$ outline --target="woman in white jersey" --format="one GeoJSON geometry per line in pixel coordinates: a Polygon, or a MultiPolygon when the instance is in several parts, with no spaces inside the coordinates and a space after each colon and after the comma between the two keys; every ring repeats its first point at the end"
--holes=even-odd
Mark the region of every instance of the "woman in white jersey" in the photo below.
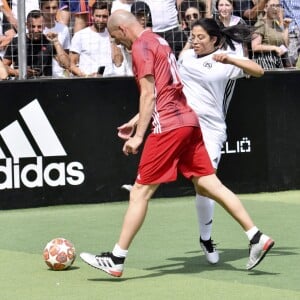
{"type": "MultiPolygon", "coordinates": [[[[235,54],[235,42],[240,43],[247,41],[247,38],[251,38],[251,33],[249,27],[244,24],[228,27],[219,26],[217,22],[213,19],[204,18],[198,20],[192,24],[191,35],[191,49],[185,50],[180,54],[178,62],[180,75],[184,86],[183,90],[187,98],[189,104],[197,114],[199,119],[205,144],[214,168],[217,170],[221,155],[221,150],[226,139],[226,127],[225,118],[231,96],[233,92],[234,82],[237,78],[243,77],[247,74],[256,77],[262,76],[264,72],[262,68],[254,62],[244,57],[235,54]]],[[[212,200],[203,196],[196,195],[196,205],[200,230],[200,244],[206,256],[206,259],[211,263],[217,263],[220,258],[211,238],[211,234],[214,204],[212,200]]]]}

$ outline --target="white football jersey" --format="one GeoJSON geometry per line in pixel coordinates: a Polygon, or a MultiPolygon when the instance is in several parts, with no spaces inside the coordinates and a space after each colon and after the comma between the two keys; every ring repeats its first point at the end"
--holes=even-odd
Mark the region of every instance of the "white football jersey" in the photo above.
{"type": "MultiPolygon", "coordinates": [[[[230,64],[224,64],[216,61],[212,58],[214,54],[227,52],[231,56],[241,59],[248,59],[236,55],[229,51],[218,50],[213,53],[203,57],[198,58],[193,49],[182,52],[178,60],[179,70],[184,87],[183,91],[186,96],[188,103],[193,109],[197,113],[201,127],[205,143],[211,143],[218,148],[215,152],[219,152],[219,157],[223,144],[226,140],[226,125],[225,120],[227,111],[233,92],[236,80],[237,79],[245,76],[243,70],[230,64]]],[[[212,156],[208,148],[211,160],[212,156]]]]}

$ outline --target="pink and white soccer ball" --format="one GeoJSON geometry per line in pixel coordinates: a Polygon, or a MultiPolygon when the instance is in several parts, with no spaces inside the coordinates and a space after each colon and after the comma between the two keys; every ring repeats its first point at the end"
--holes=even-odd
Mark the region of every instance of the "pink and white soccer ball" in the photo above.
{"type": "Polygon", "coordinates": [[[76,254],[74,245],[68,240],[64,238],[56,238],[47,243],[47,244],[44,249],[43,253],[43,257],[45,262],[48,266],[50,268],[53,270],[64,270],[70,267],[73,263],[76,257],[76,254]]]}

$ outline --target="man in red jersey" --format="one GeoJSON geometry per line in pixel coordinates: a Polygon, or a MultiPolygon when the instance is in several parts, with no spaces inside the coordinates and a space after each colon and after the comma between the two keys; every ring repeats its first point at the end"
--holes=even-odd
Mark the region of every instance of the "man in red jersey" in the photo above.
{"type": "Polygon", "coordinates": [[[136,154],[144,139],[147,130],[152,118],[152,133],[147,137],[139,165],[137,179],[130,193],[129,205],[125,215],[119,239],[112,252],[106,252],[96,255],[84,252],[79,255],[84,262],[113,276],[119,277],[123,274],[124,263],[130,244],[142,225],[146,215],[149,200],[160,184],[176,180],[178,171],[193,182],[197,193],[213,199],[223,206],[243,228],[250,242],[250,256],[247,266],[248,270],[254,268],[264,257],[274,244],[272,239],[259,231],[236,195],[223,185],[215,175],[202,138],[202,134],[195,114],[188,105],[182,90],[182,84],[177,70],[175,57],[167,43],[164,39],[148,30],[144,29],[133,15],[127,11],[117,10],[111,16],[108,21],[108,29],[117,44],[121,44],[132,51],[133,69],[140,91],[139,108],[139,113],[128,122],[119,127],[119,136],[126,140],[123,149],[124,155],[136,154]]]}

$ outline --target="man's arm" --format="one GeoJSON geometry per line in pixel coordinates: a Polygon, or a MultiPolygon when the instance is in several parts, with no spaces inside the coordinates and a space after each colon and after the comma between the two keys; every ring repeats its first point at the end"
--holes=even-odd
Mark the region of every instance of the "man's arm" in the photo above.
{"type": "Polygon", "coordinates": [[[8,72],[6,67],[3,63],[1,59],[0,60],[0,80],[3,80],[7,79],[8,75],[8,72]]]}
{"type": "Polygon", "coordinates": [[[136,154],[140,145],[142,144],[145,134],[149,126],[155,106],[155,83],[154,78],[151,74],[140,79],[139,84],[140,82],[140,90],[139,113],[137,126],[135,134],[131,139],[130,137],[124,145],[123,150],[124,154],[128,155],[129,153],[136,154]]]}
{"type": "Polygon", "coordinates": [[[243,16],[244,18],[252,20],[256,20],[258,16],[264,9],[267,2],[267,0],[258,0],[257,2],[252,9],[248,9],[244,11],[243,16]]]}
{"type": "Polygon", "coordinates": [[[131,137],[134,132],[134,128],[135,129],[139,119],[139,113],[138,113],[131,119],[126,123],[122,125],[117,128],[118,130],[118,135],[121,139],[126,140],[127,140],[131,137]]]}
{"type": "Polygon", "coordinates": [[[70,60],[68,55],[64,49],[63,48],[58,39],[58,34],[53,32],[48,32],[46,35],[47,39],[52,43],[55,49],[56,53],[54,57],[58,62],[60,66],[68,70],[70,67],[70,60]]]}
{"type": "Polygon", "coordinates": [[[205,3],[206,7],[205,16],[207,18],[212,18],[213,14],[213,4],[212,0],[206,0],[205,3]]]}
{"type": "Polygon", "coordinates": [[[13,29],[8,29],[10,30],[5,31],[3,35],[1,36],[0,37],[0,50],[5,50],[6,46],[11,42],[16,33],[15,32],[13,29]]]}
{"type": "Polygon", "coordinates": [[[135,136],[141,137],[143,139],[146,132],[149,126],[151,120],[155,105],[155,84],[154,77],[151,75],[147,75],[149,76],[144,77],[139,81],[140,85],[140,90],[141,90],[140,94],[139,107],[139,117],[136,130],[135,136]]]}
{"type": "Polygon", "coordinates": [[[5,65],[9,76],[18,77],[19,75],[19,70],[17,69],[18,49],[18,38],[14,38],[11,42],[7,47],[4,55],[2,60],[4,65],[5,65]]]}
{"type": "Polygon", "coordinates": [[[251,42],[251,47],[253,52],[267,52],[274,51],[276,52],[278,56],[280,56],[284,54],[284,50],[278,46],[275,45],[265,44],[262,43],[262,36],[258,34],[254,34],[254,37],[251,42]]]}
{"type": "Polygon", "coordinates": [[[111,41],[111,46],[112,60],[114,64],[116,67],[120,67],[122,65],[124,58],[120,48],[116,45],[114,41],[111,41]]]}
{"type": "Polygon", "coordinates": [[[72,73],[73,74],[80,77],[84,77],[88,74],[86,74],[80,70],[79,66],[78,68],[79,58],[79,54],[71,51],[69,54],[70,60],[70,70],[72,73]]]}
{"type": "Polygon", "coordinates": [[[6,0],[2,0],[2,6],[0,6],[0,12],[1,10],[11,25],[12,25],[16,30],[18,26],[18,22],[17,20],[14,16],[11,9],[10,8],[6,0]]]}
{"type": "Polygon", "coordinates": [[[9,76],[17,77],[19,76],[19,72],[18,69],[15,69],[11,67],[12,63],[13,63],[11,59],[5,58],[3,58],[3,64],[5,65],[9,76]]]}

